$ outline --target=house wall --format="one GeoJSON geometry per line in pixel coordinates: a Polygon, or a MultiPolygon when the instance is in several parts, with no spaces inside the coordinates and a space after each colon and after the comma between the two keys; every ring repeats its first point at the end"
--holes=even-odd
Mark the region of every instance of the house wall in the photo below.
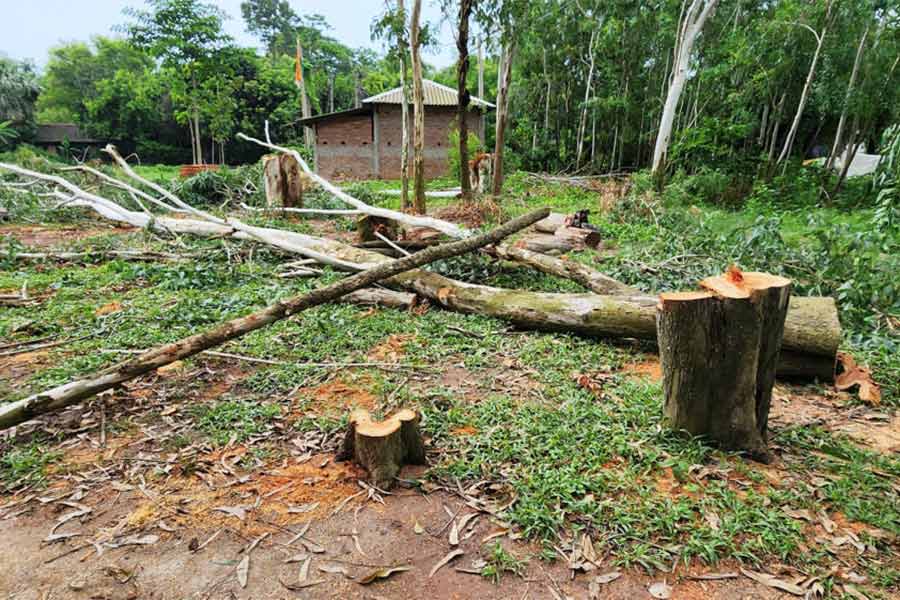
{"type": "MultiPolygon", "coordinates": [[[[449,131],[456,128],[456,106],[425,106],[425,129],[424,162],[426,179],[432,179],[448,174],[449,131]]],[[[401,175],[402,119],[400,105],[382,104],[376,106],[377,115],[376,122],[378,127],[379,177],[383,179],[399,179],[401,175]]],[[[470,130],[483,140],[481,112],[473,110],[468,115],[467,122],[470,130]]],[[[412,170],[412,130],[413,126],[412,107],[410,107],[410,117],[409,126],[410,136],[409,159],[412,170]]]]}
{"type": "Polygon", "coordinates": [[[377,177],[375,161],[373,155],[374,143],[372,115],[350,115],[319,122],[316,126],[316,167],[319,174],[327,179],[372,179],[377,177]]]}
{"type": "MultiPolygon", "coordinates": [[[[400,165],[402,138],[401,109],[399,105],[382,104],[374,106],[374,115],[358,115],[338,116],[316,124],[316,171],[326,179],[399,179],[401,175],[400,165]]],[[[425,123],[425,178],[430,179],[448,175],[449,132],[456,128],[456,106],[426,106],[425,123]]],[[[481,114],[478,110],[471,110],[468,117],[468,126],[480,139],[484,139],[481,114]]],[[[412,138],[412,109],[410,109],[409,131],[412,138]]],[[[412,170],[412,139],[410,139],[409,156],[412,170]]]]}

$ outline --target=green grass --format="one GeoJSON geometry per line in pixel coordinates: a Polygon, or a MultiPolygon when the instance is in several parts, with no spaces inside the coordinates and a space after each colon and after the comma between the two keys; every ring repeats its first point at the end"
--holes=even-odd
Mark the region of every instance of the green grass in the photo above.
{"type": "Polygon", "coordinates": [[[238,442],[243,442],[252,437],[263,433],[271,421],[281,413],[281,408],[276,404],[263,404],[250,400],[223,400],[210,405],[201,405],[194,408],[192,412],[199,430],[205,433],[216,446],[223,446],[231,441],[238,442]]]}
{"type": "Polygon", "coordinates": [[[13,489],[25,486],[42,486],[45,482],[47,466],[57,460],[60,456],[59,452],[49,451],[47,447],[35,440],[30,443],[10,448],[0,455],[0,485],[7,490],[13,489]]]}

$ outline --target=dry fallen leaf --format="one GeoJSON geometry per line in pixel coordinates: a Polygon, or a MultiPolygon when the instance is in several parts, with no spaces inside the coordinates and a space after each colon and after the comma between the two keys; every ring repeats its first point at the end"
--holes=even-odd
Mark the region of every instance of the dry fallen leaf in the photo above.
{"type": "Polygon", "coordinates": [[[315,502],[296,506],[292,506],[288,508],[288,513],[293,514],[302,514],[314,511],[320,504],[319,502],[315,502]]]}
{"type": "Polygon", "coordinates": [[[850,354],[842,352],[837,352],[837,360],[843,370],[835,379],[835,389],[842,391],[858,386],[858,396],[862,401],[872,405],[879,405],[881,401],[881,393],[879,385],[873,381],[870,369],[857,364],[850,354]]]}
{"type": "Polygon", "coordinates": [[[422,535],[425,531],[425,530],[420,523],[419,523],[417,519],[414,524],[414,532],[418,535],[422,535]]]}
{"type": "Polygon", "coordinates": [[[245,555],[239,564],[236,571],[237,578],[239,583],[242,588],[246,588],[248,582],[248,578],[250,562],[250,555],[245,555]]]}
{"type": "Polygon", "coordinates": [[[331,574],[340,574],[348,578],[352,579],[352,577],[349,573],[346,567],[342,565],[332,564],[325,564],[317,566],[320,571],[331,574]]]}
{"type": "Polygon", "coordinates": [[[279,582],[287,589],[291,591],[299,591],[325,582],[325,580],[320,580],[304,581],[293,584],[290,584],[279,578],[279,582]]]}
{"type": "Polygon", "coordinates": [[[765,573],[751,571],[741,568],[740,570],[743,575],[767,586],[784,591],[791,594],[799,596],[805,596],[806,590],[795,584],[779,579],[772,575],[765,573]]]}
{"type": "Polygon", "coordinates": [[[601,585],[607,584],[620,578],[622,574],[618,571],[614,571],[599,575],[598,575],[591,580],[601,585]]]}
{"type": "Polygon", "coordinates": [[[455,549],[449,553],[437,563],[434,566],[431,570],[429,574],[429,578],[433,577],[435,573],[439,570],[444,566],[454,559],[465,554],[463,550],[459,549],[455,549]]]}
{"type": "Polygon", "coordinates": [[[858,590],[855,586],[848,584],[843,584],[844,593],[847,595],[857,599],[858,600],[870,600],[867,596],[858,590]]]}
{"type": "Polygon", "coordinates": [[[657,599],[664,600],[671,598],[672,594],[672,588],[666,582],[657,582],[650,585],[648,589],[649,592],[652,597],[657,599]]]}
{"type": "Polygon", "coordinates": [[[221,506],[211,509],[214,511],[222,512],[237,518],[241,521],[245,521],[247,506],[221,506]]]}
{"type": "Polygon", "coordinates": [[[368,574],[359,580],[358,583],[362,585],[367,585],[377,580],[385,579],[396,573],[408,571],[412,568],[409,566],[400,566],[398,567],[393,567],[378,569],[368,574]]]}

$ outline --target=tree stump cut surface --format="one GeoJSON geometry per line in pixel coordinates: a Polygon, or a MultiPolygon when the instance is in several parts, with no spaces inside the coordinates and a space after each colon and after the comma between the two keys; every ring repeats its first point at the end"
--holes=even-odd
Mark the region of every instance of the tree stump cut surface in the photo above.
{"type": "Polygon", "coordinates": [[[419,428],[420,416],[415,410],[403,409],[384,421],[374,421],[367,410],[359,409],[351,413],[342,449],[336,458],[340,460],[353,460],[367,470],[371,483],[382,489],[390,489],[404,464],[426,464],[426,459],[424,443],[419,428]]]}
{"type": "Polygon", "coordinates": [[[744,273],[734,270],[724,275],[705,279],[700,284],[704,291],[661,293],[657,311],[657,330],[663,376],[666,418],[672,427],[707,439],[727,449],[747,452],[753,458],[768,462],[767,437],[768,414],[791,288],[791,280],[763,273],[744,273]]]}

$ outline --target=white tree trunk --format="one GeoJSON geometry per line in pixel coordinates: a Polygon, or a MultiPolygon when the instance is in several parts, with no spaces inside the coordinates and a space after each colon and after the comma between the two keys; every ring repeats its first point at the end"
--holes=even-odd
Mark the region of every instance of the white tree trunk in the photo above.
{"type": "Polygon", "coordinates": [[[399,41],[400,69],[400,82],[402,90],[401,107],[401,210],[407,211],[410,207],[409,192],[409,144],[410,140],[409,127],[409,83],[407,79],[407,61],[408,43],[405,35],[406,27],[404,0],[398,0],[398,7],[404,22],[404,35],[399,41]]]}
{"type": "Polygon", "coordinates": [[[787,159],[791,152],[795,139],[815,76],[816,71],[821,52],[827,32],[827,23],[830,18],[831,8],[830,0],[827,6],[826,24],[820,33],[805,25],[800,25],[807,29],[816,37],[817,43],[811,64],[804,85],[799,103],[790,129],[776,164],[780,164],[787,159]]]}
{"type": "Polygon", "coordinates": [[[719,0],[693,0],[684,15],[676,43],[676,56],[671,79],[663,110],[653,156],[652,173],[657,175],[663,167],[671,138],[674,121],[677,112],[678,104],[686,82],[690,60],[694,45],[705,23],[717,4],[719,0]]]}
{"type": "Polygon", "coordinates": [[[852,93],[857,77],[862,56],[864,52],[865,42],[869,32],[869,28],[867,26],[860,39],[845,97],[844,106],[843,106],[831,151],[826,163],[826,170],[830,170],[833,166],[838,154],[842,148],[843,136],[852,93]]]}
{"type": "Polygon", "coordinates": [[[577,137],[576,170],[580,168],[587,123],[588,105],[592,88],[592,83],[595,64],[595,60],[593,48],[597,32],[597,28],[593,28],[591,34],[588,51],[589,57],[589,63],[586,81],[584,98],[577,137]]]}
{"type": "Polygon", "coordinates": [[[503,178],[503,153],[505,132],[508,116],[509,91],[513,58],[515,50],[514,42],[510,40],[508,44],[504,46],[498,72],[498,89],[496,107],[495,143],[492,192],[493,196],[499,196],[502,190],[503,178]]]}
{"type": "Polygon", "coordinates": [[[414,190],[413,211],[421,215],[426,213],[424,162],[424,134],[425,130],[424,121],[424,96],[422,66],[420,53],[421,41],[420,21],[421,13],[421,0],[414,0],[413,9],[410,24],[410,46],[413,74],[413,110],[414,114],[413,149],[414,190]]]}

